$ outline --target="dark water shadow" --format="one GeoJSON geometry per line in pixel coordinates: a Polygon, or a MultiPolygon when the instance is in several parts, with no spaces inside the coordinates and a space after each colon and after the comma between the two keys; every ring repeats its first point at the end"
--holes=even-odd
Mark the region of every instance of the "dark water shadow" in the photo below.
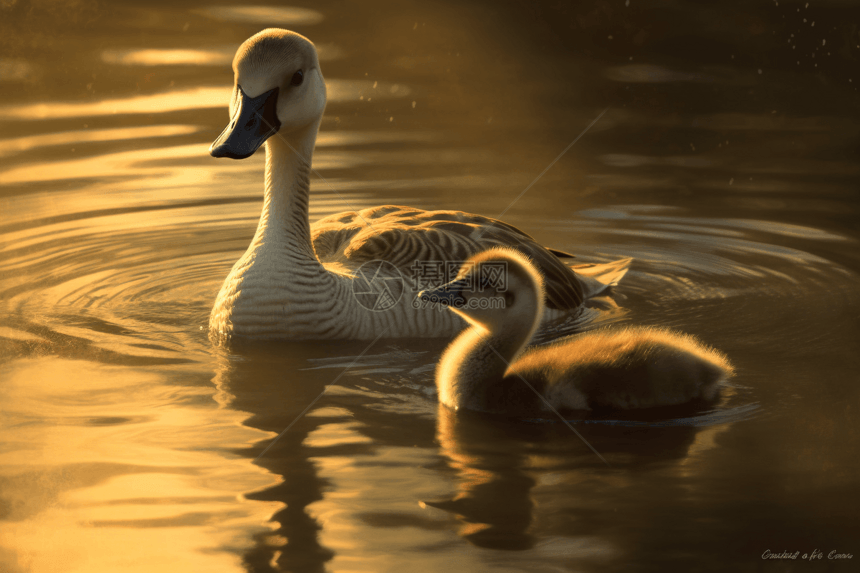
{"type": "MultiPolygon", "coordinates": [[[[533,548],[540,537],[532,528],[535,508],[532,491],[541,475],[561,476],[556,486],[569,482],[568,495],[575,499],[577,481],[601,475],[611,479],[630,479],[655,467],[685,460],[700,428],[693,424],[663,424],[666,412],[638,415],[638,425],[615,423],[606,416],[574,421],[585,440],[607,460],[607,465],[577,436],[563,424],[545,420],[517,420],[464,411],[457,412],[440,405],[438,409],[437,440],[449,467],[457,473],[457,492],[451,498],[425,501],[426,505],[452,513],[459,523],[458,534],[467,541],[479,547],[501,550],[524,550],[533,548]]],[[[594,533],[596,512],[583,509],[577,519],[571,519],[564,531],[564,536],[589,536],[594,533]]]]}

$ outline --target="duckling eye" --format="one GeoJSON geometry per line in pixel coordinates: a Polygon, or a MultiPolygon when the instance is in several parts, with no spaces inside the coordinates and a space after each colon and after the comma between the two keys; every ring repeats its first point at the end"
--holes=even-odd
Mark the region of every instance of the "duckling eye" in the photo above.
{"type": "Polygon", "coordinates": [[[291,85],[296,86],[300,86],[303,81],[303,74],[302,70],[297,70],[294,74],[291,79],[291,85]]]}

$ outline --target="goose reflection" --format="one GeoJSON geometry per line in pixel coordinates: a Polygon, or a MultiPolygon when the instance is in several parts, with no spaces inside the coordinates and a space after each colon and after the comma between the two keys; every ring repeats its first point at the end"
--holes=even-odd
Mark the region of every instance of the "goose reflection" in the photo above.
{"type": "Polygon", "coordinates": [[[323,497],[324,481],[319,477],[311,459],[312,450],[303,444],[310,434],[327,421],[323,417],[302,415],[304,410],[320,395],[332,380],[331,372],[306,372],[308,358],[323,357],[331,354],[331,350],[320,344],[292,343],[288,345],[260,344],[224,350],[220,356],[220,368],[215,380],[222,404],[252,414],[243,424],[280,435],[275,441],[268,440],[236,453],[250,458],[257,464],[282,478],[283,482],[264,490],[245,494],[246,499],[281,502],[285,506],[271,517],[276,526],[272,532],[256,536],[255,545],[242,556],[249,572],[277,571],[324,571],[326,562],[333,558],[333,552],[321,545],[318,536],[321,526],[307,511],[308,506],[323,497]]]}
{"type": "MultiPolygon", "coordinates": [[[[243,424],[272,433],[272,438],[236,452],[283,479],[276,486],[243,495],[246,499],[279,502],[285,506],[273,514],[274,529],[255,538],[253,547],[242,555],[248,572],[281,571],[319,572],[333,566],[330,561],[340,554],[343,541],[361,527],[393,529],[404,526],[399,513],[374,505],[357,509],[337,497],[359,489],[373,495],[378,491],[377,472],[389,462],[384,459],[375,467],[374,454],[387,448],[425,452],[433,452],[435,427],[430,398],[422,394],[417,399],[414,385],[400,385],[395,375],[381,374],[409,362],[409,355],[423,363],[441,349],[441,342],[429,351],[399,353],[376,348],[370,351],[366,342],[348,343],[340,342],[325,343],[277,342],[250,344],[218,349],[220,367],[215,379],[222,405],[251,414],[243,424]],[[359,467],[371,467],[363,482],[354,472],[346,486],[338,484],[338,476],[347,471],[339,465],[345,459],[353,472],[359,467]],[[388,401],[404,400],[427,411],[386,411],[379,406],[388,401]],[[338,517],[329,522],[326,517],[334,512],[351,523],[343,529],[338,517]],[[380,384],[385,393],[368,390],[366,385],[380,384]]],[[[439,525],[419,520],[407,524],[435,531],[439,525]]],[[[432,387],[429,371],[425,386],[432,387]]]]}

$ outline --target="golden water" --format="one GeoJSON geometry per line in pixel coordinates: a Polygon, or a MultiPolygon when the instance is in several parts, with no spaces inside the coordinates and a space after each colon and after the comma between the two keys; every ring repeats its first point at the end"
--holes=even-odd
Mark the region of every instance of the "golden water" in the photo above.
{"type": "Polygon", "coordinates": [[[727,7],[665,3],[658,8],[612,3],[555,4],[323,2],[307,7],[8,0],[0,3],[0,508],[0,571],[642,571],[815,570],[852,570],[858,559],[833,561],[829,552],[858,554],[858,473],[858,209],[856,32],[850,7],[773,3],[727,7]],[[664,325],[695,334],[730,355],[739,372],[713,410],[576,420],[576,427],[609,462],[607,467],[561,423],[501,421],[437,410],[432,372],[444,342],[276,343],[218,349],[207,340],[207,315],[220,284],[253,235],[262,197],[262,153],[242,162],[211,159],[206,150],[226,123],[233,51],[246,37],[269,25],[293,28],[317,42],[329,93],[312,182],[311,217],[385,203],[466,210],[496,217],[606,108],[605,114],[503,217],[539,240],[590,262],[630,256],[636,260],[611,304],[589,312],[587,327],[610,323],[664,325]],[[817,563],[762,560],[764,552],[824,551],[817,563]],[[305,416],[298,416],[335,380],[305,416]]]}

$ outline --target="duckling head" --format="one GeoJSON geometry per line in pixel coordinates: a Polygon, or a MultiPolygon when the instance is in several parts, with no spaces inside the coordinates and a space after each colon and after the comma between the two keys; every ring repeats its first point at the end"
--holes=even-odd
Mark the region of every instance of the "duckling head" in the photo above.
{"type": "Polygon", "coordinates": [[[454,280],[435,289],[423,291],[418,295],[422,301],[444,305],[449,310],[458,314],[471,324],[495,333],[512,328],[517,331],[536,328],[543,314],[544,282],[539,272],[525,255],[512,248],[493,248],[471,258],[463,264],[454,280]]]}
{"type": "Polygon", "coordinates": [[[210,153],[215,157],[246,158],[253,154],[266,140],[277,132],[289,134],[319,123],[326,105],[326,90],[315,47],[310,40],[292,31],[271,28],[261,31],[244,42],[238,49],[233,61],[235,83],[230,105],[230,123],[210,147],[210,153]]]}

